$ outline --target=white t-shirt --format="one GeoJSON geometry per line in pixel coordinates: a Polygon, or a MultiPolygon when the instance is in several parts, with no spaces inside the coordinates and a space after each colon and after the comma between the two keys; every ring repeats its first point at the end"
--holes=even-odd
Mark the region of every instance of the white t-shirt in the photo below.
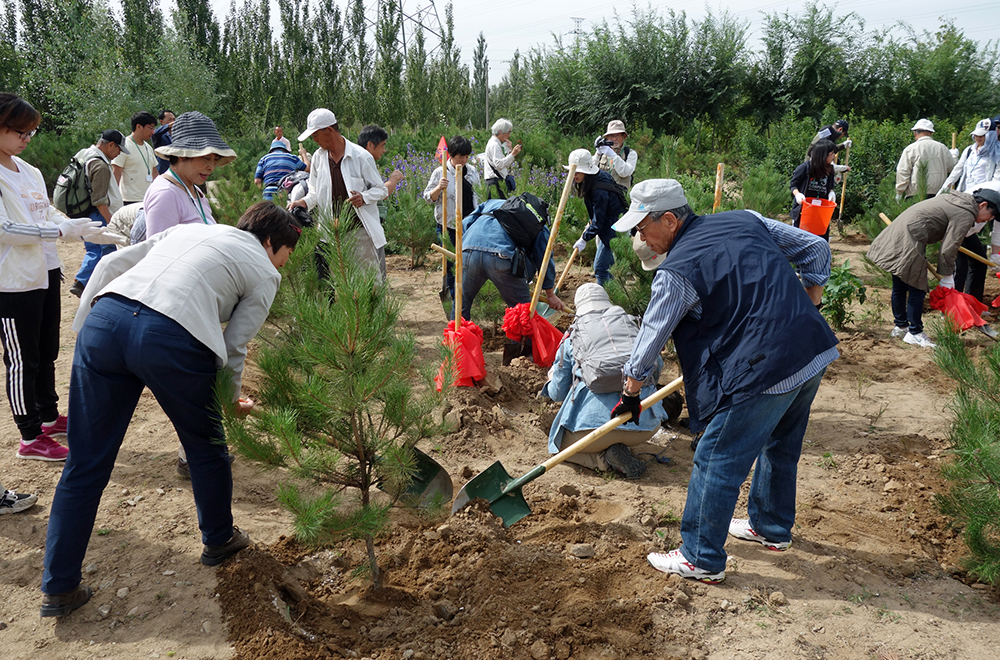
{"type": "Polygon", "coordinates": [[[139,146],[130,134],[125,139],[129,155],[121,153],[113,160],[112,164],[121,167],[123,171],[120,183],[121,194],[123,201],[128,202],[142,201],[156,171],[157,162],[153,148],[149,141],[145,141],[139,146]]]}
{"type": "MultiPolygon", "coordinates": [[[[21,200],[31,219],[37,224],[47,224],[49,204],[47,192],[43,187],[39,189],[34,178],[26,171],[12,171],[0,164],[0,176],[9,187],[20,192],[21,200]]],[[[43,240],[41,243],[45,260],[46,270],[58,269],[60,265],[55,241],[43,240]]]]}

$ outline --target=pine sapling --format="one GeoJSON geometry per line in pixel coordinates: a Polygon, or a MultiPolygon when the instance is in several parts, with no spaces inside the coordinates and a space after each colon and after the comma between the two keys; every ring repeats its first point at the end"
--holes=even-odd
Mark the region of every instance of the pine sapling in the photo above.
{"type": "MultiPolygon", "coordinates": [[[[388,526],[390,510],[400,499],[417,470],[414,444],[438,432],[430,413],[440,400],[428,376],[418,372],[414,339],[401,330],[400,303],[372,268],[359,267],[354,258],[347,215],[337,222],[322,219],[315,229],[306,229],[291,262],[284,269],[287,281],[281,299],[274,303],[268,334],[262,333],[261,347],[254,359],[259,373],[258,409],[250,418],[236,418],[222,405],[227,437],[237,453],[268,468],[283,468],[287,471],[277,488],[278,501],[294,515],[295,535],[307,545],[325,545],[344,538],[364,539],[367,550],[367,567],[377,589],[382,583],[373,541],[388,526]],[[318,279],[314,262],[317,253],[329,263],[329,280],[318,279]],[[428,386],[413,387],[422,375],[428,386]]],[[[220,401],[232,400],[232,393],[220,393],[220,401]]]]}

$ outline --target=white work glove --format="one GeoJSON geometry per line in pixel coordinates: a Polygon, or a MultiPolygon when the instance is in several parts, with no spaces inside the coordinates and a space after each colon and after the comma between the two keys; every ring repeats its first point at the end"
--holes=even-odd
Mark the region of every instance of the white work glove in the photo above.
{"type": "Polygon", "coordinates": [[[842,142],[840,146],[844,146],[846,148],[851,147],[853,143],[851,139],[849,138],[842,142]]]}
{"type": "Polygon", "coordinates": [[[950,289],[954,289],[955,283],[953,274],[952,275],[942,277],[939,281],[939,286],[950,289]]]}
{"type": "Polygon", "coordinates": [[[55,223],[58,227],[61,234],[60,238],[67,241],[72,241],[79,240],[87,236],[103,231],[103,226],[100,222],[86,218],[67,218],[66,219],[55,223]]]}
{"type": "Polygon", "coordinates": [[[952,156],[955,160],[958,160],[960,155],[960,150],[956,148],[954,148],[949,150],[952,156]]]}
{"type": "Polygon", "coordinates": [[[831,190],[828,195],[828,200],[834,202],[836,202],[836,192],[833,190],[831,190]]]}
{"type": "Polygon", "coordinates": [[[806,199],[805,195],[800,192],[795,192],[797,193],[793,193],[793,198],[797,204],[804,204],[806,199]]]}
{"type": "Polygon", "coordinates": [[[989,260],[998,267],[1000,267],[1000,253],[996,253],[998,254],[992,254],[989,256],[989,260]]]}
{"type": "Polygon", "coordinates": [[[573,246],[580,254],[585,250],[587,245],[587,241],[585,241],[582,237],[576,241],[573,246]]]}
{"type": "Polygon", "coordinates": [[[604,145],[597,148],[597,153],[613,159],[617,155],[611,147],[606,145],[604,145]]]}
{"type": "Polygon", "coordinates": [[[84,240],[91,243],[105,245],[119,245],[123,246],[128,245],[130,239],[110,231],[103,230],[83,237],[84,240]]]}

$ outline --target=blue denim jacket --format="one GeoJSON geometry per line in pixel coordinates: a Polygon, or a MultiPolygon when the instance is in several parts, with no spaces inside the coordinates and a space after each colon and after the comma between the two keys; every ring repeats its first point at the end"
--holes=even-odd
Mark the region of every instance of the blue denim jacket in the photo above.
{"type": "MultiPolygon", "coordinates": [[[[515,253],[516,247],[511,238],[490,212],[502,205],[505,200],[487,200],[463,220],[463,231],[462,250],[480,251],[495,254],[505,259],[511,259],[515,253]]],[[[527,264],[525,278],[530,281],[538,270],[537,264],[542,262],[550,235],[548,227],[543,227],[536,238],[531,251],[527,255],[527,264]]],[[[554,261],[550,258],[543,282],[543,289],[554,288],[556,275],[554,261]]]]}
{"type": "MultiPolygon", "coordinates": [[[[549,452],[555,454],[562,450],[562,438],[565,431],[586,431],[598,428],[610,419],[612,411],[619,401],[620,393],[592,393],[582,379],[582,373],[576,366],[572,352],[571,334],[567,333],[561,343],[549,374],[549,378],[542,390],[542,394],[553,400],[563,402],[552,424],[549,435],[549,452]]],[[[638,428],[630,423],[617,427],[621,430],[654,431],[667,416],[660,401],[649,409],[642,412],[638,428]]],[[[645,398],[657,391],[656,380],[651,378],[642,386],[641,397],[645,398]]],[[[654,371],[657,377],[663,366],[662,359],[658,359],[658,364],[654,371]]]]}

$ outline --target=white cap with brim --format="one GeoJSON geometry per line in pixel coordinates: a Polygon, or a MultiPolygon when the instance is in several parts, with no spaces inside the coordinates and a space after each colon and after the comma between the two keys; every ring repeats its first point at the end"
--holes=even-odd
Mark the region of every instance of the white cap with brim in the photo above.
{"type": "Polygon", "coordinates": [[[631,203],[627,212],[613,225],[613,230],[621,232],[629,231],[641,222],[649,213],[677,209],[687,205],[687,201],[680,183],[672,179],[649,179],[636,184],[630,191],[631,203]]]}
{"type": "Polygon", "coordinates": [[[969,134],[972,136],[984,136],[989,132],[989,128],[991,124],[991,120],[987,118],[988,119],[983,119],[978,122],[975,129],[969,134]]]}
{"type": "Polygon", "coordinates": [[[594,283],[585,283],[577,289],[574,300],[576,309],[577,316],[593,312],[598,312],[603,311],[611,307],[611,303],[608,295],[606,291],[601,285],[594,283]]]}
{"type": "Polygon", "coordinates": [[[656,269],[666,258],[666,254],[656,254],[637,234],[633,236],[632,244],[634,252],[640,260],[642,267],[645,271],[651,271],[656,269]]]}
{"type": "Polygon", "coordinates": [[[569,170],[572,165],[577,165],[576,173],[595,174],[600,170],[593,162],[590,152],[586,149],[578,149],[573,151],[569,154],[568,161],[569,165],[563,166],[565,170],[569,170]]]}
{"type": "Polygon", "coordinates": [[[325,108],[318,108],[310,112],[307,119],[307,129],[299,135],[298,141],[303,141],[307,139],[317,131],[336,125],[338,122],[333,112],[325,108]]]}

